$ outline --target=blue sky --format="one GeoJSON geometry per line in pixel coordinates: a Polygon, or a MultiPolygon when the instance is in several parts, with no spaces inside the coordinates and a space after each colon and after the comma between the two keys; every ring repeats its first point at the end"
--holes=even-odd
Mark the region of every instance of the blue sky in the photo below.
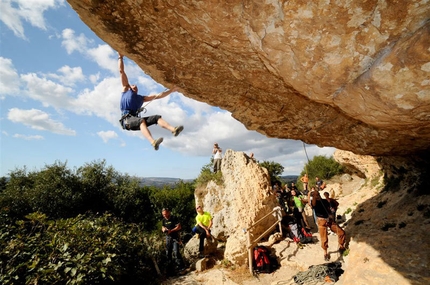
{"type": "MultiPolygon", "coordinates": [[[[143,177],[172,177],[192,180],[197,177],[202,167],[210,161],[213,143],[217,141],[221,148],[254,153],[257,160],[276,161],[284,166],[284,175],[299,174],[307,160],[301,141],[268,138],[254,131],[249,131],[228,112],[188,98],[177,92],[165,98],[151,102],[145,115],[161,114],[165,120],[174,125],[184,124],[185,130],[177,137],[173,137],[168,131],[156,126],[149,127],[154,137],[164,136],[164,141],[156,152],[139,132],[123,131],[118,122],[120,116],[119,103],[122,86],[118,75],[116,51],[97,37],[82,21],[65,0],[0,0],[0,127],[1,131],[0,150],[1,159],[0,176],[6,176],[13,170],[26,167],[28,171],[36,171],[56,162],[66,163],[71,170],[88,163],[103,160],[121,173],[143,177]]],[[[139,93],[143,95],[160,93],[165,88],[153,80],[129,59],[125,58],[125,68],[130,82],[139,85],[139,93]]],[[[332,155],[335,149],[307,145],[306,149],[310,159],[315,155],[332,155]]]]}

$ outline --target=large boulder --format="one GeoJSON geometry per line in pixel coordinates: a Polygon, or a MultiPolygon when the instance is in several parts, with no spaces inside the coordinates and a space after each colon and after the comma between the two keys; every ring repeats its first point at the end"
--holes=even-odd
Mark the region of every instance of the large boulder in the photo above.
{"type": "MultiPolygon", "coordinates": [[[[247,260],[247,240],[248,228],[263,217],[271,213],[274,208],[278,206],[275,196],[271,194],[270,178],[266,169],[261,167],[244,153],[227,150],[224,156],[221,169],[224,183],[221,185],[217,185],[212,181],[204,187],[200,187],[196,189],[195,194],[196,203],[203,206],[204,210],[210,212],[213,217],[213,223],[212,234],[215,238],[226,241],[224,256],[227,259],[236,264],[246,264],[247,260]]],[[[270,215],[250,231],[253,239],[257,238],[278,220],[274,215],[270,215]]]]}
{"type": "Polygon", "coordinates": [[[220,1],[216,0],[198,1],[171,0],[167,1],[67,0],[84,22],[104,41],[133,60],[152,78],[166,86],[178,85],[185,96],[228,110],[250,130],[254,130],[271,137],[294,139],[321,146],[332,146],[359,154],[382,155],[404,155],[430,149],[430,2],[418,0],[378,1],[220,1]]]}

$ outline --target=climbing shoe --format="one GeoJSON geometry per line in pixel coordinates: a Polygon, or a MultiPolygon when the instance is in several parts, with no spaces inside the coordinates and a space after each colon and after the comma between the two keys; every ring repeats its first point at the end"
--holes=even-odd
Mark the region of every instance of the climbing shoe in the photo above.
{"type": "Polygon", "coordinates": [[[329,254],[325,254],[324,256],[324,260],[327,261],[331,260],[330,259],[330,255],[329,254]]]}
{"type": "Polygon", "coordinates": [[[156,151],[159,149],[159,145],[163,142],[163,137],[161,137],[159,138],[152,143],[152,145],[156,151]]]}
{"type": "Polygon", "coordinates": [[[177,136],[183,131],[184,127],[182,126],[179,126],[175,127],[174,131],[172,131],[172,134],[175,136],[177,136]]]}

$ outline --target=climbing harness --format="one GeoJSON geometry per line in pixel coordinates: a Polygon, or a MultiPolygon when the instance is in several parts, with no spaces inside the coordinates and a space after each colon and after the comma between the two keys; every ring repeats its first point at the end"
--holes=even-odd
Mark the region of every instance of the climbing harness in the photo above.
{"type": "Polygon", "coordinates": [[[141,112],[146,113],[146,106],[147,106],[154,100],[158,97],[164,92],[168,90],[169,89],[166,89],[162,92],[161,92],[154,96],[154,98],[153,98],[144,105],[137,110],[136,112],[132,113],[129,111],[123,113],[119,121],[123,129],[129,129],[129,125],[127,121],[128,118],[133,116],[140,117],[140,114],[141,112]]]}

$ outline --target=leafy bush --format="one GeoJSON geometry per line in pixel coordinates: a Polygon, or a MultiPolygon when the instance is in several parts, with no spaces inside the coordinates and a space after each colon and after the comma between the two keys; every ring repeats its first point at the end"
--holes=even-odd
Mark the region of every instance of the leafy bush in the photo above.
{"type": "Polygon", "coordinates": [[[331,178],[336,175],[344,173],[344,170],[342,165],[335,161],[333,157],[320,156],[316,156],[305,165],[297,181],[297,185],[302,189],[302,183],[300,183],[300,178],[306,173],[308,173],[309,181],[309,185],[315,185],[315,177],[318,177],[323,180],[327,180],[331,178]]]}
{"type": "Polygon", "coordinates": [[[201,171],[199,175],[195,180],[195,187],[205,187],[209,181],[213,181],[218,185],[222,185],[223,181],[222,173],[223,172],[219,171],[216,173],[212,172],[211,167],[212,167],[212,163],[208,163],[202,167],[201,171]]]}
{"type": "Polygon", "coordinates": [[[280,164],[273,161],[264,161],[260,163],[259,162],[259,166],[263,167],[267,169],[270,177],[271,183],[273,185],[276,183],[281,182],[280,176],[283,172],[284,171],[284,167],[280,164]]]}
{"type": "Polygon", "coordinates": [[[153,261],[160,257],[154,252],[159,252],[163,245],[161,237],[157,238],[158,244],[144,232],[142,228],[134,224],[126,224],[108,214],[87,217],[80,215],[71,219],[48,220],[44,214],[34,213],[27,216],[25,220],[19,220],[14,223],[6,213],[2,213],[0,220],[4,226],[0,228],[0,284],[12,284],[157,284],[153,261]],[[147,250],[158,246],[156,251],[147,250]]]}

